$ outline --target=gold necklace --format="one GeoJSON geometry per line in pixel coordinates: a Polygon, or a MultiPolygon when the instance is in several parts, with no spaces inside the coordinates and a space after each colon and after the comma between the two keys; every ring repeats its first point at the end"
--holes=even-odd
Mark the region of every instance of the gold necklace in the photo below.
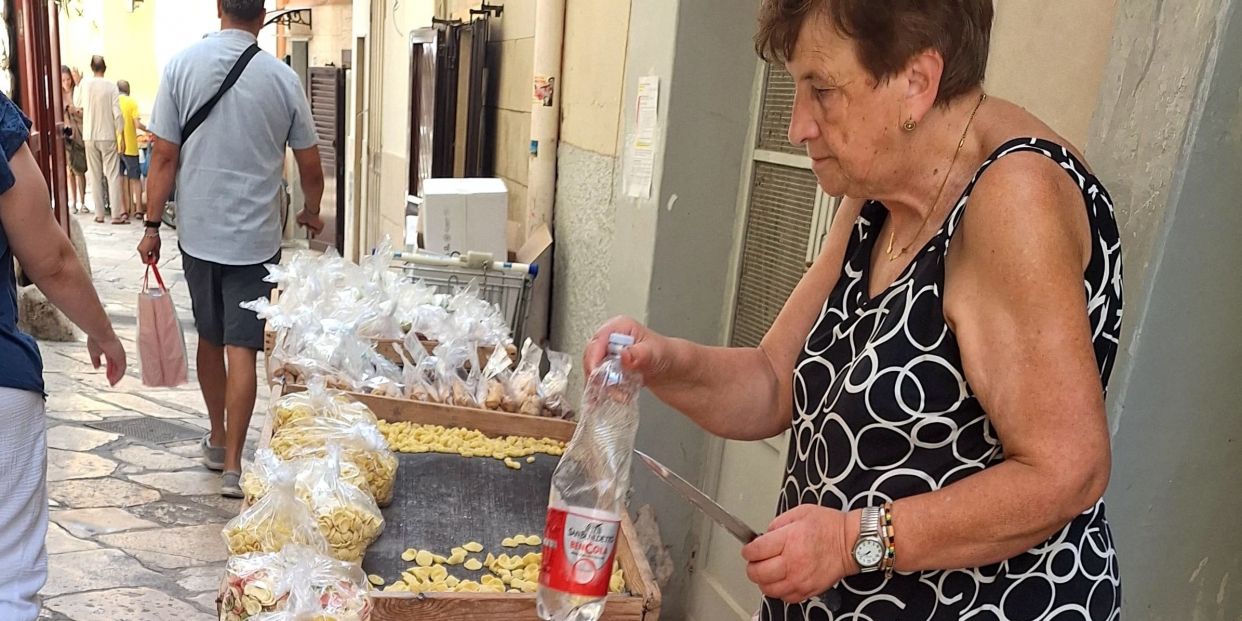
{"type": "Polygon", "coordinates": [[[949,167],[937,193],[933,206],[912,238],[910,243],[900,249],[896,254],[892,253],[895,240],[895,227],[890,233],[890,239],[886,251],[890,263],[906,253],[919,237],[937,208],[953,169],[964,146],[968,131],[978,111],[987,98],[986,92],[984,92],[971,113],[954,154],[949,167]]]}

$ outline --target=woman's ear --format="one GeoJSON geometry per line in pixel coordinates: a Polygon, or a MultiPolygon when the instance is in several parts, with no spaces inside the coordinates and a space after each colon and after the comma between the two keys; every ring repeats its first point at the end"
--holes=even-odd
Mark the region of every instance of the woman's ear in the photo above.
{"type": "Polygon", "coordinates": [[[911,120],[917,125],[935,104],[944,67],[944,61],[939,52],[929,49],[915,55],[908,63],[904,73],[906,80],[906,91],[904,95],[905,121],[911,120]]]}

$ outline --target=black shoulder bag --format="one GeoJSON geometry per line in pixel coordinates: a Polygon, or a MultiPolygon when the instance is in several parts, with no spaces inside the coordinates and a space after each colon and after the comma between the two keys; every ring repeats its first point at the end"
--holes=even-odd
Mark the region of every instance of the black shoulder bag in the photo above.
{"type": "Polygon", "coordinates": [[[253,57],[261,51],[257,43],[247,48],[233,66],[214,96],[192,115],[182,131],[181,144],[183,148],[189,138],[207,118],[226,92],[235,84],[253,57]]]}

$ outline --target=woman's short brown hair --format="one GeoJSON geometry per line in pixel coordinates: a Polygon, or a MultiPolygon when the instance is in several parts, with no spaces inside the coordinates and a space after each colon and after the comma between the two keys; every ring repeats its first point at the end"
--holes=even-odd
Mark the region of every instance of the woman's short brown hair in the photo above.
{"type": "Polygon", "coordinates": [[[758,32],[755,38],[756,52],[767,62],[787,62],[792,56],[802,27],[807,19],[818,14],[824,15],[840,34],[853,42],[862,65],[878,83],[894,76],[917,54],[930,49],[939,52],[945,61],[936,104],[945,104],[979,86],[984,80],[988,58],[993,14],[993,0],[764,0],[760,11],[758,32]]]}

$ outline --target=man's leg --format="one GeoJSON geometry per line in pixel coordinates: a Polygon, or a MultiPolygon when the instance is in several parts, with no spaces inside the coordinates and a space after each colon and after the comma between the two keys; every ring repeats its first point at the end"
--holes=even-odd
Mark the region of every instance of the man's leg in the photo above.
{"type": "Polygon", "coordinates": [[[46,483],[46,428],[43,396],[37,393],[10,389],[0,389],[0,417],[4,419],[5,429],[0,436],[0,519],[0,607],[0,618],[9,621],[35,621],[40,611],[39,593],[47,579],[47,558],[45,542],[48,525],[48,505],[46,483]]]}
{"type": "Polygon", "coordinates": [[[118,176],[118,184],[121,190],[121,214],[128,215],[133,212],[127,177],[124,175],[123,164],[121,164],[123,173],[118,176]]]}
{"type": "Polygon", "coordinates": [[[211,427],[203,447],[204,463],[209,469],[216,470],[223,468],[224,457],[221,453],[226,440],[226,403],[227,377],[225,364],[222,285],[222,265],[196,258],[182,251],[182,259],[185,278],[190,295],[195,324],[199,337],[197,357],[197,377],[208,411],[211,427]]]}
{"type": "Polygon", "coordinates": [[[247,347],[229,345],[225,348],[227,355],[228,376],[227,387],[227,418],[225,450],[225,472],[242,472],[241,463],[250,423],[255,407],[257,387],[257,377],[256,366],[257,352],[247,347]]]}
{"type": "Polygon", "coordinates": [[[102,170],[107,181],[109,196],[113,205],[112,218],[114,222],[122,219],[122,215],[127,213],[120,182],[120,163],[116,144],[108,141],[97,141],[96,143],[101,150],[102,164],[102,170]]]}
{"type": "MultiPolygon", "coordinates": [[[[243,266],[225,266],[222,286],[225,312],[225,337],[228,365],[226,472],[240,472],[242,455],[255,405],[258,379],[256,365],[258,351],[263,350],[264,324],[254,313],[240,308],[240,303],[271,295],[273,284],[264,281],[267,271],[263,264],[243,266]]],[[[279,263],[279,253],[266,263],[279,263]]]]}
{"type": "Polygon", "coordinates": [[[211,427],[209,438],[209,447],[226,447],[226,406],[227,374],[225,356],[225,348],[200,336],[197,355],[197,376],[208,411],[211,427]]]}
{"type": "Polygon", "coordinates": [[[105,177],[103,153],[98,147],[98,141],[85,141],[88,165],[88,188],[92,195],[97,221],[102,221],[105,210],[102,181],[105,177]]]}
{"type": "Polygon", "coordinates": [[[138,179],[130,179],[129,182],[131,194],[133,198],[131,203],[134,207],[135,214],[143,214],[147,211],[145,201],[141,178],[138,179]]]}

